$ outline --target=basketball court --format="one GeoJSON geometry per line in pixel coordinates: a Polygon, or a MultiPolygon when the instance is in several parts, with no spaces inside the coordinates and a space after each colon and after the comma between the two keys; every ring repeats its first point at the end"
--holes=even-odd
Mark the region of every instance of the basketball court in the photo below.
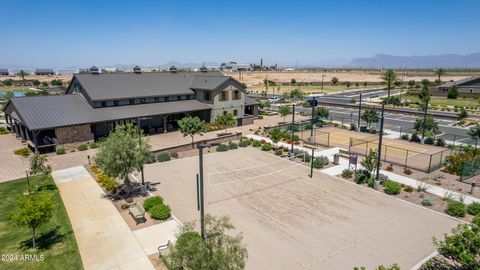
{"type": "MultiPolygon", "coordinates": [[[[351,269],[355,266],[365,266],[370,270],[380,264],[389,265],[398,262],[403,269],[409,269],[433,252],[432,236],[440,237],[458,224],[457,220],[353,183],[315,171],[312,179],[308,177],[309,167],[249,147],[242,149],[205,155],[205,189],[206,213],[217,215],[229,215],[238,232],[242,232],[249,254],[247,269],[351,269]]],[[[196,176],[198,169],[198,156],[152,164],[145,167],[145,179],[158,183],[156,193],[164,198],[172,209],[174,215],[183,222],[196,221],[198,228],[199,213],[197,209],[196,176]]]]}

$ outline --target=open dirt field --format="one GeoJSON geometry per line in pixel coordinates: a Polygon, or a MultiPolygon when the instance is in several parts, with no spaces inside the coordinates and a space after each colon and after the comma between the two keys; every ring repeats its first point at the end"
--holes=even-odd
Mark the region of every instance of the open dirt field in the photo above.
{"type": "MultiPolygon", "coordinates": [[[[241,81],[249,86],[255,84],[263,84],[263,80],[266,79],[277,82],[290,82],[292,78],[299,82],[322,82],[322,75],[324,74],[324,82],[330,82],[333,77],[337,77],[340,83],[348,81],[352,83],[357,82],[382,82],[381,77],[382,73],[379,71],[375,72],[371,71],[357,71],[328,71],[324,72],[306,71],[271,71],[265,72],[258,71],[242,72],[242,79],[241,81]]],[[[406,73],[398,71],[399,78],[403,80],[412,80],[419,81],[426,79],[433,81],[439,77],[431,72],[408,72],[406,73]]],[[[475,75],[476,74],[454,73],[448,73],[442,77],[442,81],[459,80],[475,75]]],[[[238,72],[223,72],[227,75],[234,77],[235,79],[239,79],[239,75],[238,72]]]]}
{"type": "MultiPolygon", "coordinates": [[[[459,222],[454,219],[446,216],[349,182],[317,172],[312,179],[307,176],[310,168],[251,148],[247,148],[220,153],[205,154],[205,168],[206,212],[215,215],[229,215],[239,232],[243,233],[245,243],[249,252],[247,269],[351,269],[355,266],[366,266],[369,270],[381,264],[399,263],[403,269],[409,269],[434,251],[431,238],[447,232],[459,222]]],[[[198,158],[194,157],[149,165],[145,167],[146,180],[160,183],[156,192],[171,206],[174,215],[184,222],[198,221],[199,213],[197,209],[195,176],[198,171],[198,158]]]]}

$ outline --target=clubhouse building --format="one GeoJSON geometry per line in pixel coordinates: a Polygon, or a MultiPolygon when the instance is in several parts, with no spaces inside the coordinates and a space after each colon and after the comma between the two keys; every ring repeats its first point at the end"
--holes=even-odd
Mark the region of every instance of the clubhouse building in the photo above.
{"type": "Polygon", "coordinates": [[[454,87],[458,89],[459,95],[461,97],[480,97],[480,76],[474,76],[476,77],[471,77],[461,80],[448,82],[444,84],[438,86],[437,91],[433,91],[431,95],[447,96],[449,91],[454,87]]]}
{"type": "Polygon", "coordinates": [[[177,120],[187,116],[197,116],[209,123],[213,122],[217,115],[231,113],[237,118],[238,125],[250,124],[258,114],[258,102],[246,96],[245,86],[234,79],[219,72],[208,71],[203,67],[200,72],[178,72],[173,65],[168,72],[144,72],[137,66],[130,73],[101,73],[94,65],[87,73],[75,74],[64,95],[20,97],[11,99],[6,105],[4,110],[8,129],[35,151],[41,153],[54,151],[57,146],[93,141],[108,135],[110,131],[120,124],[132,123],[140,126],[146,134],[151,134],[170,131],[178,129],[177,120]]]}

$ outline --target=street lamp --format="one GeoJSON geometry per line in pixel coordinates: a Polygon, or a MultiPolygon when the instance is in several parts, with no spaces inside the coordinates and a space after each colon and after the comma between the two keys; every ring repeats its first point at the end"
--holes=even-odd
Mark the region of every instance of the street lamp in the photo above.
{"type": "MultiPolygon", "coordinates": [[[[153,117],[138,117],[137,120],[137,126],[139,137],[139,148],[141,144],[141,130],[140,121],[143,120],[153,119],[153,117]]],[[[141,170],[141,174],[142,186],[145,186],[144,177],[144,169],[143,164],[140,169],[141,170]]]]}
{"type": "Polygon", "coordinates": [[[205,142],[197,144],[197,148],[199,149],[199,180],[200,206],[200,214],[201,232],[201,236],[204,241],[205,239],[205,227],[204,216],[205,212],[204,207],[204,194],[203,173],[203,149],[213,147],[219,145],[219,143],[203,143],[205,142]]]}
{"type": "MultiPolygon", "coordinates": [[[[377,149],[378,153],[377,159],[376,178],[374,185],[374,188],[377,189],[379,188],[379,182],[380,184],[379,176],[379,172],[380,168],[382,145],[383,135],[384,119],[384,115],[385,103],[386,102],[382,101],[382,105],[381,118],[380,126],[379,141],[377,149]]],[[[390,87],[388,87],[388,97],[390,97],[390,87]]]]}

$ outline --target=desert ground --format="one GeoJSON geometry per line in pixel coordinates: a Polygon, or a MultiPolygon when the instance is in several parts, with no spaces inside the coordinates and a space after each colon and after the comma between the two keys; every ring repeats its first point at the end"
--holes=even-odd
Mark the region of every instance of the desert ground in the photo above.
{"type": "MultiPolygon", "coordinates": [[[[257,84],[263,84],[263,80],[266,79],[276,82],[289,82],[294,78],[298,83],[303,82],[322,82],[322,75],[324,75],[324,82],[330,82],[333,77],[337,77],[340,83],[348,81],[352,83],[359,82],[381,82],[382,70],[374,71],[357,70],[347,71],[326,71],[326,72],[320,71],[261,71],[241,72],[241,79],[238,72],[224,72],[225,74],[233,77],[238,80],[238,79],[249,86],[257,84]]],[[[433,81],[439,77],[432,72],[422,71],[415,72],[409,71],[403,72],[398,70],[397,73],[402,80],[412,80],[419,81],[426,79],[433,81]]],[[[480,75],[480,73],[468,72],[446,72],[448,73],[441,77],[442,81],[448,81],[452,80],[457,81],[471,76],[480,75]]]]}

